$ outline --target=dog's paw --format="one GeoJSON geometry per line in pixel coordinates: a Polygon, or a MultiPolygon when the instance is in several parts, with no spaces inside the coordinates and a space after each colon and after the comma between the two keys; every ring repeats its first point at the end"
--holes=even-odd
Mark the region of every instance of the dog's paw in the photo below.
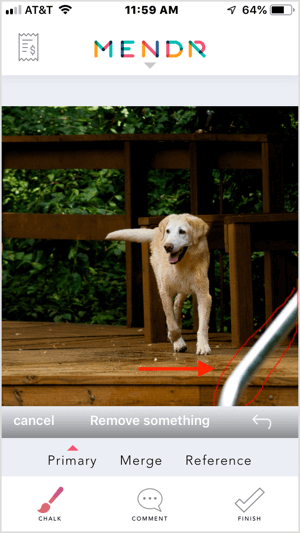
{"type": "Polygon", "coordinates": [[[203,341],[197,343],[197,347],[196,354],[199,355],[206,355],[211,353],[211,350],[207,342],[203,341]]]}
{"type": "Polygon", "coordinates": [[[177,341],[175,341],[173,345],[173,349],[175,353],[180,352],[184,352],[187,350],[187,346],[185,342],[181,336],[177,341]]]}

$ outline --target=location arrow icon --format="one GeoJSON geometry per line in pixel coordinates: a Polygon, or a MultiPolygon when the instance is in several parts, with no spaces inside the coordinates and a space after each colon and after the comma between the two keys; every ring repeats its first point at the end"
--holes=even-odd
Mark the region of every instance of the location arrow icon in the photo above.
{"type": "Polygon", "coordinates": [[[231,14],[233,14],[236,8],[236,6],[233,6],[227,9],[228,10],[232,11],[231,12],[231,14]]]}
{"type": "Polygon", "coordinates": [[[212,367],[200,361],[198,361],[198,366],[196,367],[141,367],[140,366],[139,371],[197,371],[198,373],[198,377],[202,376],[211,371],[215,369],[212,367]]]}

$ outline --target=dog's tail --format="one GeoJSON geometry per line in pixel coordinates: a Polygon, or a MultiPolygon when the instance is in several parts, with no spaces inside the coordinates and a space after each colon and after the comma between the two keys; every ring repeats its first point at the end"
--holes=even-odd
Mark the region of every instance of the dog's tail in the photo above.
{"type": "Polygon", "coordinates": [[[157,229],[137,228],[139,229],[127,229],[115,231],[110,233],[106,236],[105,240],[109,240],[128,241],[141,243],[144,242],[151,242],[155,235],[157,229]]]}

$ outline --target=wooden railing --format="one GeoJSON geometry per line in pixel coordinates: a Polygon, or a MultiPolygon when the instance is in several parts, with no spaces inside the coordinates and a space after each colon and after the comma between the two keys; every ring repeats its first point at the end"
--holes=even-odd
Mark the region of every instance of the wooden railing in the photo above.
{"type": "MultiPolygon", "coordinates": [[[[3,236],[7,237],[34,238],[96,239],[101,240],[109,232],[117,229],[137,227],[139,217],[148,217],[147,196],[147,176],[149,169],[190,169],[190,213],[196,215],[212,215],[217,208],[213,204],[213,182],[212,169],[261,169],[262,175],[263,213],[283,211],[284,201],[284,187],[283,150],[284,136],[263,134],[254,135],[232,134],[135,134],[127,135],[37,136],[8,136],[3,138],[3,169],[100,169],[104,168],[125,169],[125,214],[121,216],[99,215],[45,215],[10,213],[3,213],[3,236]]],[[[127,326],[143,326],[142,258],[140,245],[134,243],[126,243],[127,305],[127,326]]],[[[265,263],[270,272],[276,262],[276,251],[265,251],[265,263]]],[[[269,291],[270,308],[277,304],[276,291],[269,291]]],[[[218,208],[222,213],[222,193],[218,208]]],[[[215,329],[215,324],[211,322],[211,329],[215,329]]]]}

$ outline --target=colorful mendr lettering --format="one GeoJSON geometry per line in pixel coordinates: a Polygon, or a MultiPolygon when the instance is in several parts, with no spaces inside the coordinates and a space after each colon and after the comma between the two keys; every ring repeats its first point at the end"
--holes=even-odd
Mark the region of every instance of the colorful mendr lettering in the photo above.
{"type": "Polygon", "coordinates": [[[125,54],[125,51],[127,51],[131,50],[131,47],[125,47],[125,44],[133,44],[136,42],[134,41],[121,41],[121,57],[133,58],[134,56],[134,54],[125,54]]]}
{"type": "Polygon", "coordinates": [[[189,57],[192,57],[192,48],[194,48],[202,57],[206,57],[207,56],[203,53],[205,49],[206,48],[204,43],[201,41],[189,41],[189,57]],[[196,45],[196,44],[200,44],[201,46],[201,51],[196,45]]]}
{"type": "Polygon", "coordinates": [[[146,41],[142,41],[142,57],[144,58],[146,54],[145,48],[146,49],[147,48],[155,57],[159,57],[159,41],[156,41],[156,50],[154,50],[151,46],[146,43],[146,41]]]}
{"type": "Polygon", "coordinates": [[[183,50],[183,48],[182,44],[178,41],[166,41],[166,57],[169,57],[174,58],[178,57],[182,54],[183,50]],[[174,44],[178,46],[179,48],[179,50],[177,54],[171,54],[170,51],[170,45],[173,44],[174,44]]]}
{"type": "Polygon", "coordinates": [[[104,52],[108,47],[109,49],[109,57],[113,57],[113,41],[109,41],[104,47],[96,40],[94,42],[94,56],[95,58],[98,57],[98,48],[100,48],[100,50],[104,52]]]}

